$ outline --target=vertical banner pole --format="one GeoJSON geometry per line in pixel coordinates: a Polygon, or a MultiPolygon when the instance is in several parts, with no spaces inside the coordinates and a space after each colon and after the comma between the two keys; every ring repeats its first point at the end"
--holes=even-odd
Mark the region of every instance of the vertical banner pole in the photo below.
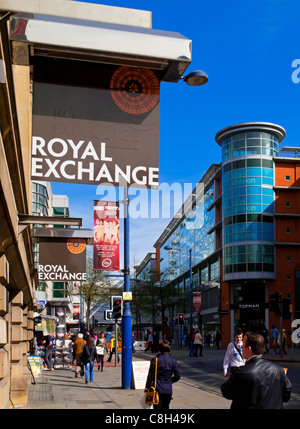
{"type": "MultiPolygon", "coordinates": [[[[190,333],[192,332],[193,326],[193,288],[192,269],[192,248],[190,248],[189,251],[189,261],[190,281],[190,333]]],[[[194,354],[194,347],[192,341],[190,341],[190,349],[189,356],[193,356],[194,354]]]]}
{"type": "Polygon", "coordinates": [[[115,367],[119,366],[118,365],[118,328],[117,319],[115,319],[115,367]]]}
{"type": "MultiPolygon", "coordinates": [[[[130,310],[130,304],[128,300],[123,301],[122,331],[122,389],[130,389],[131,385],[132,369],[132,318],[130,310]]],[[[129,202],[128,191],[126,187],[124,187],[124,249],[124,292],[130,292],[130,276],[129,233],[129,202]]]]}

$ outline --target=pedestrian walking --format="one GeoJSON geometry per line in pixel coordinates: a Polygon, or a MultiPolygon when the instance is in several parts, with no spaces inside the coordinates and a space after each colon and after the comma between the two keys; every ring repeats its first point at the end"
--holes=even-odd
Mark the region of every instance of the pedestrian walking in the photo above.
{"type": "Polygon", "coordinates": [[[220,331],[217,331],[216,334],[216,345],[218,351],[220,349],[221,335],[220,331]]]}
{"type": "Polygon", "coordinates": [[[245,364],[245,361],[242,354],[243,335],[241,329],[239,329],[235,332],[234,337],[234,341],[229,343],[227,347],[227,350],[224,358],[223,365],[223,369],[224,377],[228,376],[227,375],[229,365],[232,373],[234,373],[237,369],[245,364]]]}
{"type": "Polygon", "coordinates": [[[211,332],[208,332],[205,337],[206,341],[206,348],[210,348],[211,340],[212,337],[211,332]]]}
{"type": "Polygon", "coordinates": [[[176,382],[180,379],[180,373],[176,359],[170,355],[170,342],[164,341],[159,344],[159,350],[160,354],[156,357],[151,360],[151,362],[148,374],[145,388],[145,392],[149,390],[151,385],[154,385],[155,376],[156,358],[157,360],[157,370],[156,389],[159,394],[159,403],[156,405],[154,405],[154,409],[169,409],[170,402],[172,398],[172,384],[176,382]]]}
{"type": "Polygon", "coordinates": [[[94,339],[91,335],[87,341],[87,342],[84,347],[83,350],[81,357],[81,361],[82,361],[85,367],[85,381],[86,385],[89,381],[93,383],[93,372],[94,362],[97,357],[97,352],[96,347],[94,344],[94,339]]]}
{"type": "Polygon", "coordinates": [[[268,353],[269,351],[269,346],[268,348],[269,340],[269,333],[265,325],[262,325],[259,331],[260,334],[264,337],[266,346],[266,350],[265,353],[268,353]]]}
{"type": "Polygon", "coordinates": [[[96,345],[98,340],[98,338],[97,334],[95,334],[93,335],[94,341],[94,345],[96,345]]]}
{"type": "Polygon", "coordinates": [[[96,347],[97,351],[97,359],[98,369],[99,371],[101,366],[101,372],[103,372],[104,362],[104,358],[107,353],[108,355],[108,345],[107,340],[103,331],[102,333],[101,331],[100,336],[97,341],[96,347]]]}
{"type": "Polygon", "coordinates": [[[159,344],[159,333],[157,332],[155,332],[153,338],[153,352],[156,353],[160,350],[158,348],[159,344]]]}
{"type": "Polygon", "coordinates": [[[45,350],[44,361],[47,366],[46,370],[53,370],[52,358],[53,348],[53,340],[52,336],[48,335],[47,334],[45,341],[45,350]]]}
{"type": "Polygon", "coordinates": [[[148,337],[148,341],[147,341],[148,343],[147,348],[145,349],[145,353],[146,352],[151,349],[152,353],[153,351],[153,337],[152,332],[150,329],[148,337]]]}
{"type": "Polygon", "coordinates": [[[190,349],[189,353],[189,357],[194,356],[194,345],[195,333],[195,329],[193,329],[190,331],[189,338],[189,345],[190,343],[189,351],[190,349]]]}
{"type": "MultiPolygon", "coordinates": [[[[116,355],[116,347],[118,347],[118,344],[115,338],[115,335],[113,334],[111,335],[110,348],[110,354],[108,359],[107,362],[111,362],[112,358],[112,356],[115,352],[116,355]]],[[[120,361],[119,356],[118,354],[118,362],[120,361]]]]}
{"type": "Polygon", "coordinates": [[[73,349],[75,360],[75,377],[78,378],[81,368],[81,356],[86,342],[83,338],[83,334],[82,333],[78,333],[77,338],[73,345],[73,349]]]}
{"type": "Polygon", "coordinates": [[[275,324],[272,324],[272,328],[270,333],[271,345],[272,350],[273,348],[273,353],[276,354],[277,354],[277,349],[279,346],[278,339],[279,341],[279,333],[277,328],[276,328],[275,324]]]}
{"type": "Polygon", "coordinates": [[[281,348],[284,354],[287,354],[287,339],[285,331],[283,328],[281,334],[279,334],[278,341],[279,345],[281,348]],[[281,344],[282,341],[282,346],[281,344]]]}
{"type": "Polygon", "coordinates": [[[231,408],[240,410],[243,409],[279,409],[283,408],[283,403],[290,400],[292,387],[291,383],[282,367],[274,363],[267,360],[262,356],[265,350],[265,340],[261,334],[247,332],[243,340],[243,355],[246,360],[246,364],[233,373],[229,379],[221,387],[221,392],[226,399],[232,400],[231,408]]]}
{"type": "Polygon", "coordinates": [[[199,356],[203,356],[202,352],[203,346],[202,348],[202,343],[203,339],[201,334],[199,330],[196,330],[196,332],[194,342],[194,356],[196,356],[197,358],[198,352],[199,349],[199,356]]]}

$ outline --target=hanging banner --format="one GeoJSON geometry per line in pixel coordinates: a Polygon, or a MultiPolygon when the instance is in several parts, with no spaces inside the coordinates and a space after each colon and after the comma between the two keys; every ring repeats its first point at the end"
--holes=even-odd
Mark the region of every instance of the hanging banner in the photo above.
{"type": "Polygon", "coordinates": [[[55,324],[54,320],[44,319],[43,318],[41,322],[42,330],[44,336],[49,335],[53,337],[55,336],[56,322],[55,324]]]}
{"type": "Polygon", "coordinates": [[[202,293],[198,291],[193,291],[193,311],[195,312],[199,312],[199,314],[202,310],[202,293]]]}
{"type": "Polygon", "coordinates": [[[73,304],[73,320],[79,320],[80,306],[79,304],[73,304]]]}
{"type": "Polygon", "coordinates": [[[129,186],[158,188],[159,110],[160,92],[160,82],[154,71],[143,68],[106,65],[86,65],[64,62],[58,67],[57,62],[36,59],[34,69],[31,174],[32,180],[89,184],[112,184],[116,186],[129,186]]]}
{"type": "Polygon", "coordinates": [[[117,271],[120,269],[119,258],[119,203],[115,202],[98,200],[100,201],[94,201],[94,270],[102,271],[117,271]]]}
{"type": "Polygon", "coordinates": [[[79,238],[60,239],[52,238],[39,238],[39,269],[38,273],[39,277],[39,281],[65,282],[70,281],[86,281],[86,240],[79,238]]]}

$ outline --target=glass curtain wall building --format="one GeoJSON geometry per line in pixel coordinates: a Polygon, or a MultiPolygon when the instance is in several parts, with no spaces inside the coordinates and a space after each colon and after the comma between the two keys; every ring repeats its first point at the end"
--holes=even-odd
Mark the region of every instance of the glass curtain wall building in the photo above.
{"type": "Polygon", "coordinates": [[[216,140],[222,147],[222,187],[223,191],[222,200],[223,235],[223,268],[224,280],[251,278],[274,278],[275,274],[274,255],[274,166],[273,157],[278,155],[278,146],[285,133],[283,128],[272,124],[260,123],[249,123],[226,128],[216,135],[216,140]]]}
{"type": "Polygon", "coordinates": [[[279,150],[279,144],[285,135],[285,131],[282,127],[274,124],[259,122],[234,125],[226,128],[216,133],[216,141],[222,148],[222,228],[223,250],[223,281],[231,283],[231,307],[234,311],[234,325],[264,324],[266,320],[265,305],[267,294],[267,281],[276,279],[275,260],[275,243],[274,188],[275,168],[273,158],[278,156],[279,150]],[[247,312],[255,305],[258,310],[256,314],[247,312]]]}
{"type": "Polygon", "coordinates": [[[219,194],[219,183],[221,172],[221,164],[213,164],[207,171],[195,189],[154,245],[160,262],[160,280],[163,286],[169,290],[170,302],[167,314],[171,337],[177,337],[177,321],[178,313],[184,313],[185,321],[185,333],[187,333],[190,325],[190,315],[191,293],[189,268],[190,260],[190,253],[191,248],[192,268],[193,327],[199,327],[203,324],[212,324],[211,329],[216,330],[219,326],[219,316],[218,311],[220,292],[220,245],[216,230],[214,227],[219,215],[216,214],[215,200],[219,194]],[[204,316],[199,315],[202,311],[204,316]]]}

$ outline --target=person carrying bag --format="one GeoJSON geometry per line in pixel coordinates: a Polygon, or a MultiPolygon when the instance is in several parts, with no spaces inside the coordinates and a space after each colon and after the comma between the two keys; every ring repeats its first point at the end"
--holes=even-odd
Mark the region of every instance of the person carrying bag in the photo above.
{"type": "Polygon", "coordinates": [[[157,405],[159,402],[159,395],[157,391],[156,390],[157,372],[157,358],[156,356],[155,373],[154,386],[150,386],[150,390],[146,392],[145,400],[145,404],[150,405],[157,405]]]}
{"type": "Polygon", "coordinates": [[[104,362],[104,358],[107,353],[108,355],[108,347],[107,340],[106,340],[104,332],[102,332],[100,333],[100,337],[98,340],[96,345],[97,351],[97,358],[98,370],[100,370],[100,365],[101,367],[101,372],[103,372],[104,362]]]}
{"type": "MultiPolygon", "coordinates": [[[[170,355],[170,342],[164,341],[159,344],[159,350],[160,354],[155,358],[152,359],[149,370],[145,388],[146,394],[151,393],[153,397],[152,401],[154,409],[169,409],[170,402],[172,398],[172,384],[176,382],[180,379],[180,373],[176,359],[170,355]],[[155,395],[153,392],[157,392],[159,396],[155,395]]],[[[149,402],[150,400],[150,394],[149,396],[149,402]]]]}
{"type": "Polygon", "coordinates": [[[81,357],[83,350],[84,346],[87,342],[83,340],[83,334],[79,333],[77,337],[77,339],[74,343],[73,347],[73,351],[75,356],[75,377],[78,378],[79,374],[79,372],[82,377],[84,374],[84,367],[81,361],[81,357]]]}
{"type": "Polygon", "coordinates": [[[90,336],[87,343],[84,347],[83,352],[81,357],[81,361],[83,362],[85,369],[85,383],[92,382],[93,382],[93,372],[94,362],[97,357],[97,350],[95,345],[94,344],[94,338],[90,336]]]}

